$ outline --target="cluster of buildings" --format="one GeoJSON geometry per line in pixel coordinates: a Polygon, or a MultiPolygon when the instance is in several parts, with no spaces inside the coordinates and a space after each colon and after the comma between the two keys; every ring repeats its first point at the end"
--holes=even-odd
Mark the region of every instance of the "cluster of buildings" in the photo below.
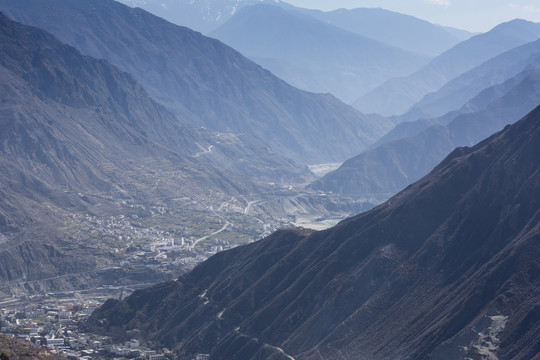
{"type": "MultiPolygon", "coordinates": [[[[110,337],[81,332],[79,325],[108,297],[104,295],[97,296],[95,295],[85,296],[84,301],[76,301],[76,297],[83,298],[79,295],[60,293],[50,293],[35,299],[20,297],[3,303],[4,308],[0,308],[0,331],[6,335],[16,337],[25,341],[30,341],[64,357],[69,360],[125,359],[146,360],[167,360],[176,359],[172,352],[166,349],[159,351],[144,346],[139,339],[132,339],[123,343],[117,343],[110,337]]],[[[183,360],[210,360],[210,356],[206,354],[197,354],[194,359],[180,359],[183,360]]]]}
{"type": "Polygon", "coordinates": [[[73,237],[85,242],[89,234],[100,239],[109,249],[109,257],[115,260],[117,267],[145,267],[166,273],[177,273],[181,270],[192,268],[209,257],[216,253],[233,247],[229,242],[218,238],[197,243],[194,247],[197,240],[193,235],[186,237],[189,232],[183,227],[179,227],[174,234],[163,230],[160,226],[144,227],[133,219],[129,219],[123,215],[113,216],[106,219],[101,219],[94,216],[73,214],[70,220],[78,230],[79,234],[71,233],[73,237]]]}
{"type": "MultiPolygon", "coordinates": [[[[228,231],[245,234],[255,240],[273,231],[276,226],[244,223],[244,217],[238,214],[238,223],[230,222],[220,215],[217,220],[213,208],[207,209],[207,213],[201,212],[200,218],[180,219],[190,227],[178,225],[171,231],[164,231],[161,225],[154,223],[163,218],[166,225],[172,216],[176,221],[178,218],[165,207],[147,207],[124,203],[123,207],[129,211],[124,215],[111,216],[105,219],[89,215],[77,214],[70,215],[67,224],[66,232],[75,243],[106,250],[103,254],[117,264],[106,269],[120,268],[137,269],[149,268],[165,274],[177,274],[180,270],[189,270],[215,253],[237,246],[217,236],[208,237],[208,224],[212,223],[215,234],[228,231]],[[146,221],[150,218],[158,220],[146,221]]],[[[29,341],[61,354],[68,359],[118,359],[122,358],[159,360],[164,359],[175,359],[172,353],[165,351],[159,352],[142,346],[139,340],[134,339],[122,344],[115,343],[111,338],[79,332],[79,324],[107,299],[115,295],[113,287],[109,285],[104,285],[89,291],[91,295],[81,293],[86,290],[74,290],[68,294],[61,292],[29,296],[25,294],[6,301],[0,300],[0,331],[5,334],[29,341]]],[[[210,360],[209,354],[197,354],[195,358],[181,360],[210,360]]],[[[121,289],[120,298],[123,294],[124,286],[116,286],[121,289]]]]}
{"type": "MultiPolygon", "coordinates": [[[[94,354],[98,353],[107,342],[106,338],[92,335],[80,334],[78,330],[78,325],[80,321],[88,317],[97,306],[98,302],[90,301],[78,304],[72,303],[59,304],[60,302],[55,303],[51,301],[34,303],[26,302],[22,300],[0,310],[0,331],[6,335],[16,337],[22,340],[30,341],[36,344],[47,348],[53,352],[65,354],[65,358],[80,359],[92,359],[94,354]]],[[[62,297],[61,293],[51,294],[51,298],[58,299],[62,297]]]]}
{"type": "Polygon", "coordinates": [[[110,359],[121,358],[159,360],[171,359],[172,357],[148,348],[141,346],[140,341],[135,339],[129,341],[123,344],[117,344],[109,337],[79,332],[79,323],[88,317],[96,307],[97,303],[91,303],[54,305],[50,304],[33,306],[28,304],[14,307],[0,309],[0,329],[2,333],[48,348],[51,352],[63,355],[67,360],[110,359]]]}

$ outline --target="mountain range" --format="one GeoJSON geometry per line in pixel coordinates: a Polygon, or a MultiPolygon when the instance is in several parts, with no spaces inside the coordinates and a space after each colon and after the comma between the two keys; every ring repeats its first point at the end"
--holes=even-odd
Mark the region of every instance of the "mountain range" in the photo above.
{"type": "MultiPolygon", "coordinates": [[[[65,217],[71,213],[102,214],[117,214],[116,201],[160,202],[183,196],[206,197],[210,188],[224,198],[239,192],[261,191],[261,185],[255,185],[256,181],[197,160],[193,153],[200,145],[212,144],[207,131],[183,125],[167,110],[148,97],[145,91],[129,74],[122,72],[105,61],[83,56],[75,49],[62,43],[43,30],[24,26],[0,14],[0,75],[2,79],[0,113],[0,194],[0,231],[2,235],[2,254],[0,262],[0,279],[5,280],[45,278],[76,269],[91,269],[98,254],[85,253],[86,249],[79,249],[84,255],[80,257],[63,253],[56,247],[61,234],[65,217]]],[[[236,144],[248,152],[257,148],[244,143],[236,144]]]]}
{"type": "Polygon", "coordinates": [[[43,30],[18,24],[2,14],[0,20],[0,74],[2,78],[0,113],[0,235],[0,269],[1,291],[20,285],[26,291],[46,291],[122,281],[156,281],[165,279],[167,274],[149,270],[141,277],[128,270],[108,266],[119,262],[106,248],[94,246],[70,235],[80,227],[80,221],[70,227],[78,216],[100,219],[123,215],[128,206],[159,206],[178,209],[197,207],[206,210],[206,217],[217,217],[214,212],[234,203],[244,215],[279,221],[294,221],[298,217],[317,217],[340,213],[349,214],[371,207],[370,203],[351,201],[331,196],[319,197],[290,185],[307,183],[314,178],[308,168],[278,154],[252,135],[221,132],[183,123],[174,114],[152,99],[134,77],[107,62],[83,55],[78,50],[61,42],[43,30]],[[111,271],[95,272],[103,268],[111,271]]]}
{"type": "Polygon", "coordinates": [[[256,243],[217,254],[184,276],[134,293],[123,301],[109,300],[89,319],[88,328],[119,336],[126,336],[126,331],[137,329],[149,341],[174,349],[178,356],[189,357],[197,353],[209,353],[213,359],[409,359],[538,359],[540,280],[538,217],[540,213],[539,191],[540,107],[519,121],[473,147],[456,149],[428,175],[373,210],[343,221],[333,228],[318,233],[299,229],[280,231],[256,243]]]}
{"type": "Polygon", "coordinates": [[[315,181],[311,186],[315,189],[343,194],[362,196],[366,194],[384,194],[390,196],[425,175],[439,162],[456,147],[473,145],[490,134],[519,119],[540,103],[540,57],[529,61],[529,66],[517,75],[500,84],[487,88],[464,105],[460,110],[451,112],[437,119],[421,120],[410,123],[402,123],[383,141],[377,146],[346,161],[336,170],[315,181]]]}
{"type": "Polygon", "coordinates": [[[228,21],[208,34],[224,42],[291,84],[305,90],[316,92],[329,92],[343,101],[348,103],[391,78],[410,74],[426,63],[430,58],[389,45],[352,32],[347,31],[292,8],[270,4],[259,4],[244,7],[228,21]]]}
{"type": "Polygon", "coordinates": [[[343,9],[326,12],[310,9],[299,8],[279,0],[200,0],[196,1],[186,0],[120,0],[120,2],[133,7],[138,7],[178,25],[185,26],[197,31],[207,34],[221,26],[245,7],[262,3],[275,5],[287,10],[304,13],[314,18],[356,34],[360,35],[412,52],[429,56],[435,56],[473,35],[463,30],[435,25],[417,18],[379,8],[361,8],[349,10],[343,9]]]}
{"type": "MultiPolygon", "coordinates": [[[[399,117],[399,124],[373,144],[371,148],[402,138],[413,136],[432,125],[442,123],[448,123],[461,113],[473,112],[480,109],[478,104],[470,101],[465,108],[464,105],[482,91],[490,87],[500,84],[524,71],[527,67],[532,65],[540,55],[540,41],[537,40],[515,48],[493,58],[461,75],[445,84],[440,90],[426,95],[422,100],[413,106],[411,110],[399,117]]],[[[486,108],[484,103],[480,108],[486,108]]],[[[498,86],[492,89],[499,89],[498,86]]],[[[484,98],[489,101],[488,97],[484,98]]]]}
{"type": "Polygon", "coordinates": [[[446,83],[469,70],[500,54],[518,46],[537,40],[540,36],[540,23],[534,23],[523,20],[514,20],[498,25],[488,32],[474,36],[458,44],[435,58],[419,70],[408,76],[389,80],[380,86],[366,94],[354,102],[354,106],[364,112],[372,112],[384,115],[399,115],[405,112],[427,94],[438,90],[446,83]]]}
{"type": "Polygon", "coordinates": [[[329,92],[348,103],[392,77],[408,75],[430,59],[471,36],[469,32],[438,26],[417,18],[381,9],[362,8],[350,10],[341,9],[328,12],[298,8],[281,1],[268,0],[231,2],[219,1],[209,3],[201,1],[195,2],[184,0],[169,2],[126,0],[122,2],[132,6],[139,6],[174,23],[198,30],[204,28],[204,33],[223,41],[288,82],[302,89],[317,92],[329,92]],[[209,16],[210,13],[227,15],[209,16]]]}
{"type": "Polygon", "coordinates": [[[126,163],[144,157],[149,164],[157,158],[171,163],[171,169],[189,169],[200,189],[211,188],[237,191],[242,185],[229,185],[206,182],[210,179],[244,177],[243,185],[249,183],[249,177],[258,181],[279,181],[283,179],[302,181],[309,170],[277,155],[248,136],[214,132],[180,123],[170,112],[150,98],[145,91],[130,75],[115,68],[105,61],[83,56],[76,50],[60,42],[41,30],[21,26],[2,16],[2,42],[0,63],[3,75],[2,158],[7,168],[14,167],[50,185],[73,190],[116,191],[112,185],[118,182],[118,174],[134,167],[126,163]],[[213,157],[201,155],[211,149],[213,157]]]}
{"type": "MultiPolygon", "coordinates": [[[[109,335],[119,342],[137,336],[146,347],[171,349],[176,358],[192,358],[207,353],[212,359],[335,360],[341,359],[496,360],[540,360],[540,79],[539,24],[516,20],[455,45],[398,85],[417,87],[408,100],[432,90],[409,113],[393,118],[363,114],[330,95],[298,90],[220,41],[111,0],[0,0],[0,9],[23,23],[19,23],[0,12],[0,290],[2,295],[91,288],[111,284],[156,284],[119,300],[109,300],[80,326],[82,331],[109,335]],[[254,243],[252,234],[269,234],[276,224],[299,223],[299,217],[358,212],[371,205],[341,198],[337,193],[372,198],[402,190],[387,201],[323,231],[286,227],[254,243]],[[185,235],[192,247],[162,263],[141,251],[148,241],[172,241],[185,235]],[[311,186],[319,191],[297,189],[314,178],[306,165],[326,167],[360,153],[311,186]],[[196,243],[228,244],[216,235],[240,244],[243,231],[251,232],[246,245],[219,252],[196,243]],[[197,261],[216,253],[186,274],[189,265],[170,266],[173,260],[197,261]]],[[[278,7],[247,0],[183,1],[125,0],[180,9],[207,29],[275,20],[287,41],[297,33],[305,47],[331,49],[336,58],[356,58],[366,54],[339,52],[343,38],[374,53],[383,48],[398,57],[409,52],[363,36],[368,29],[354,22],[383,19],[409,31],[394,39],[403,49],[416,46],[406,35],[421,31],[434,54],[442,51],[463,33],[381,11],[340,11],[328,13],[296,9],[277,1],[278,7]],[[314,35],[325,43],[306,40],[314,35]]],[[[31,357],[50,355],[0,337],[1,350],[22,349],[31,357]]],[[[247,32],[264,52],[271,34],[247,32]]],[[[289,55],[304,49],[292,45],[289,55]]],[[[384,55],[372,63],[383,65],[384,55]]]]}
{"type": "MultiPolygon", "coordinates": [[[[413,106],[411,112],[416,117],[431,118],[441,116],[452,110],[458,109],[463,106],[466,102],[488,87],[499,84],[523,71],[532,61],[540,56],[540,39],[515,48],[493,58],[455,78],[447,83],[436,92],[428,94],[420,101],[413,106]]],[[[408,113],[402,116],[401,118],[408,118],[408,113]]]]}
{"type": "MultiPolygon", "coordinates": [[[[183,124],[169,111],[150,98],[143,87],[131,76],[106,62],[86,56],[40,29],[21,25],[0,14],[0,75],[2,79],[0,113],[0,248],[0,270],[1,292],[24,281],[25,291],[82,287],[119,278],[126,280],[135,274],[123,269],[96,274],[95,270],[116,261],[106,249],[94,247],[90,244],[75,246],[67,228],[73,216],[81,215],[102,218],[122,215],[121,203],[168,206],[176,209],[192,202],[219,205],[235,196],[255,194],[269,194],[286,184],[307,182],[312,176],[308,169],[276,154],[257,139],[245,134],[216,133],[210,130],[183,124]]],[[[332,198],[316,200],[305,193],[295,199],[293,189],[289,194],[273,204],[268,196],[269,210],[259,204],[252,206],[258,212],[281,218],[286,210],[278,206],[283,203],[291,213],[295,204],[305,211],[327,208],[335,210],[340,207],[332,198]]],[[[150,269],[140,278],[131,280],[158,281],[167,277],[150,269]]],[[[358,211],[353,204],[344,204],[344,211],[358,211]]]]}
{"type": "Polygon", "coordinates": [[[172,111],[180,121],[190,125],[203,126],[218,132],[241,133],[254,136],[268,145],[276,153],[294,160],[302,165],[341,161],[358,153],[391,128],[394,123],[379,116],[365,116],[330,95],[308,93],[294,88],[217,40],[207,38],[189,29],[172,24],[141,9],[133,9],[112,0],[53,0],[45,2],[38,0],[1,0],[0,9],[12,18],[25,24],[43,28],[62,41],[73,46],[86,55],[104,59],[135,77],[151,97],[172,111]]]}
{"type": "Polygon", "coordinates": [[[296,8],[297,10],[319,20],[343,29],[389,45],[415,53],[431,57],[438,55],[470,37],[474,35],[466,31],[442,27],[418,18],[380,8],[339,9],[327,12],[318,10],[296,8]]]}
{"type": "MultiPolygon", "coordinates": [[[[252,5],[265,0],[196,0],[198,1],[185,0],[121,0],[121,2],[132,7],[139,7],[144,9],[149,12],[178,25],[185,26],[205,34],[214,29],[229,19],[244,6],[252,5]]],[[[278,0],[269,0],[275,3],[278,0]]]]}

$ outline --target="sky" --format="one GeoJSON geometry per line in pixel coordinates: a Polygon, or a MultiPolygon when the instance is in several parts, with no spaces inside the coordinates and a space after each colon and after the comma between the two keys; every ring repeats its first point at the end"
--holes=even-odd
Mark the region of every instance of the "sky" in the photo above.
{"type": "Polygon", "coordinates": [[[378,7],[417,17],[441,25],[454,27],[474,32],[486,32],[498,24],[517,18],[520,18],[540,23],[540,0],[283,0],[295,6],[320,9],[326,11],[342,8],[349,9],[363,7],[374,8],[378,7]]]}

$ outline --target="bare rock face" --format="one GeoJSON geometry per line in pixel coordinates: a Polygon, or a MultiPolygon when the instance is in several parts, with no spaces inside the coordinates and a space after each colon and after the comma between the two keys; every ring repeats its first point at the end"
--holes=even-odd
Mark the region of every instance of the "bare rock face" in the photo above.
{"type": "Polygon", "coordinates": [[[333,228],[322,232],[308,233],[299,230],[281,231],[257,243],[218,254],[177,280],[136,292],[122,302],[110,301],[92,315],[89,327],[119,335],[132,328],[141,329],[147,339],[175,348],[178,354],[209,353],[215,359],[410,359],[450,359],[480,358],[488,349],[500,359],[531,359],[538,356],[540,284],[540,224],[540,157],[540,107],[520,121],[471,148],[458,148],[425,177],[375,209],[344,221],[333,228]]]}

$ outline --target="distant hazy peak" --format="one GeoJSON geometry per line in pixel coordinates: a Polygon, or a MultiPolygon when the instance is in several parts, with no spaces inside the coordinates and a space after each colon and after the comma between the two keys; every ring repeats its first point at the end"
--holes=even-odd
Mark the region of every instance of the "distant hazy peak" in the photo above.
{"type": "Polygon", "coordinates": [[[299,9],[296,9],[327,23],[340,27],[348,31],[374,39],[402,49],[430,56],[436,56],[472,35],[468,32],[454,29],[448,29],[419,18],[380,8],[371,8],[339,9],[333,11],[325,12],[318,10],[299,9]]]}
{"type": "Polygon", "coordinates": [[[427,94],[438,90],[446,83],[490,59],[511,49],[540,38],[540,24],[520,19],[516,19],[498,25],[488,32],[476,35],[456,45],[432,60],[421,69],[407,77],[393,79],[380,86],[362,97],[353,104],[364,113],[378,113],[383,115],[402,114],[407,111],[427,94]]]}
{"type": "Polygon", "coordinates": [[[185,26],[203,33],[207,33],[220,25],[226,21],[238,11],[245,6],[256,4],[260,2],[273,3],[280,3],[280,0],[116,0],[132,7],[139,7],[178,25],[185,26]]]}

